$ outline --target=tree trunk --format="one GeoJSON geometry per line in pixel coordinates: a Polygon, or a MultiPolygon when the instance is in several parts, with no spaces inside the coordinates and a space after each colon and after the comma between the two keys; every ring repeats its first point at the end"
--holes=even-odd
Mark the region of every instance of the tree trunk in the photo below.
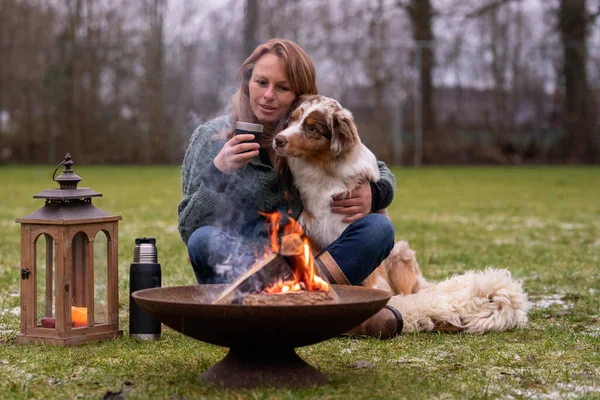
{"type": "Polygon", "coordinates": [[[586,10],[586,0],[561,0],[559,11],[559,26],[564,54],[563,69],[566,95],[565,104],[565,126],[567,133],[561,145],[561,149],[563,160],[570,163],[584,163],[593,162],[598,150],[593,140],[593,126],[591,92],[588,85],[586,68],[587,54],[588,16],[586,10]]]}
{"type": "Polygon", "coordinates": [[[442,138],[437,137],[435,129],[436,125],[436,117],[433,102],[433,96],[434,88],[432,80],[435,63],[434,49],[433,45],[434,41],[434,37],[432,28],[433,16],[433,9],[431,4],[431,0],[412,0],[408,8],[410,18],[412,27],[413,38],[416,44],[418,53],[417,55],[421,94],[421,105],[415,105],[421,107],[423,134],[423,142],[429,146],[438,144],[436,142],[442,138]]]}
{"type": "Polygon", "coordinates": [[[494,83],[495,111],[493,115],[493,126],[494,124],[503,136],[506,133],[508,120],[506,110],[506,85],[505,73],[508,68],[507,41],[508,43],[508,29],[504,22],[500,18],[498,9],[494,9],[490,12],[489,23],[491,27],[491,41],[490,48],[493,59],[491,67],[492,71],[492,76],[494,83]]]}
{"type": "Polygon", "coordinates": [[[165,73],[164,40],[164,23],[166,4],[165,0],[149,0],[147,7],[147,16],[149,23],[149,28],[145,51],[145,74],[144,78],[146,94],[144,116],[146,125],[144,128],[146,135],[144,139],[147,147],[147,153],[142,155],[144,163],[167,163],[167,143],[165,127],[164,86],[165,73]]]}
{"type": "Polygon", "coordinates": [[[82,24],[82,0],[68,0],[68,7],[69,18],[68,29],[68,42],[67,46],[70,46],[68,60],[67,86],[69,95],[68,106],[65,110],[68,129],[66,134],[69,138],[65,144],[70,144],[72,154],[77,154],[79,160],[85,160],[84,150],[82,144],[83,142],[81,128],[81,106],[80,102],[81,96],[81,65],[79,42],[77,34],[82,24]]]}
{"type": "Polygon", "coordinates": [[[259,5],[257,0],[246,0],[245,18],[244,37],[244,53],[242,58],[244,62],[247,57],[251,54],[258,44],[257,35],[258,23],[259,5]]]}
{"type": "Polygon", "coordinates": [[[367,60],[367,64],[368,68],[367,73],[371,82],[373,92],[374,106],[377,109],[382,109],[384,102],[384,95],[386,86],[388,86],[389,79],[386,75],[386,70],[383,58],[383,50],[380,46],[387,41],[385,32],[386,26],[386,22],[384,18],[384,7],[383,0],[378,0],[376,7],[371,12],[371,19],[369,25],[369,36],[372,40],[372,44],[369,48],[369,56],[367,60]]]}

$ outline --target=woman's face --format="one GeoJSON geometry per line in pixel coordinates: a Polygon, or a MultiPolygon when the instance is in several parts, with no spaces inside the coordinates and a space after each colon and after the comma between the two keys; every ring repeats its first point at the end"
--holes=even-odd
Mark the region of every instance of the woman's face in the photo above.
{"type": "Polygon", "coordinates": [[[271,54],[266,54],[259,58],[254,67],[253,71],[249,84],[249,93],[251,109],[259,121],[263,124],[269,124],[276,123],[286,115],[296,97],[292,91],[286,74],[284,62],[278,56],[271,54]]]}

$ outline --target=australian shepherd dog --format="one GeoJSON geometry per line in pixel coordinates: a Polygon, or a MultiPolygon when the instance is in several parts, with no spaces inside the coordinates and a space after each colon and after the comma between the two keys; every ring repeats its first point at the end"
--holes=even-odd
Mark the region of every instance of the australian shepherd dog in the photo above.
{"type": "MultiPolygon", "coordinates": [[[[318,250],[325,248],[340,236],[349,223],[343,222],[344,215],[331,212],[331,202],[334,195],[350,192],[366,181],[376,182],[381,178],[375,156],[361,141],[352,114],[333,99],[318,95],[299,97],[286,125],[274,138],[273,147],[277,154],[285,158],[303,203],[303,211],[299,220],[314,247],[318,250]]],[[[508,271],[489,269],[451,278],[438,284],[430,283],[423,278],[413,250],[403,241],[398,241],[389,256],[362,284],[366,286],[386,290],[393,295],[389,304],[401,312],[404,320],[404,331],[417,331],[444,328],[478,333],[508,329],[526,324],[529,304],[519,282],[513,280],[508,271]]]]}
{"type": "MultiPolygon", "coordinates": [[[[314,95],[301,97],[298,105],[292,113],[285,129],[275,136],[273,146],[279,155],[285,157],[303,203],[303,211],[299,218],[300,223],[315,249],[321,250],[337,239],[349,224],[343,221],[345,215],[331,212],[331,202],[334,195],[350,192],[366,181],[376,182],[381,178],[375,156],[361,141],[351,113],[342,107],[336,100],[322,96],[314,95]]],[[[397,242],[388,258],[382,264],[362,285],[383,289],[395,294],[417,292],[422,282],[422,276],[414,254],[406,242],[397,242]]]]}

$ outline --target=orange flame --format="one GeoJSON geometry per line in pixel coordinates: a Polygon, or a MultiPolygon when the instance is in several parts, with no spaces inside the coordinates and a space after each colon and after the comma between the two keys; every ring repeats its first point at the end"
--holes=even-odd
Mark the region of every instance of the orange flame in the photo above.
{"type": "MultiPolygon", "coordinates": [[[[290,257],[290,261],[294,272],[294,279],[283,281],[279,281],[275,285],[265,288],[265,292],[269,294],[293,292],[299,292],[303,290],[314,291],[329,291],[329,284],[325,281],[315,274],[314,259],[308,239],[303,233],[301,225],[289,216],[290,222],[284,226],[283,235],[297,234],[303,238],[302,244],[303,248],[300,252],[302,255],[290,257]]],[[[260,214],[267,217],[271,224],[270,243],[270,248],[265,248],[266,254],[280,251],[280,247],[278,237],[282,216],[279,212],[269,214],[265,213],[260,214]]]]}

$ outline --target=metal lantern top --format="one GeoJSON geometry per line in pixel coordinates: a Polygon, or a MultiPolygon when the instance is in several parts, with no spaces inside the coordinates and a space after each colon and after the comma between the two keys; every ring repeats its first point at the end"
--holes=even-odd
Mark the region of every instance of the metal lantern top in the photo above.
{"type": "Polygon", "coordinates": [[[121,220],[120,216],[116,217],[92,205],[91,197],[101,197],[102,194],[90,188],[77,188],[78,183],[83,179],[73,171],[71,167],[74,163],[71,158],[71,154],[67,153],[64,160],[56,167],[51,178],[61,186],[57,189],[47,189],[40,193],[34,195],[33,198],[45,199],[45,205],[41,208],[26,217],[17,219],[16,222],[20,223],[65,224],[80,223],[86,220],[101,218],[113,217],[121,220]],[[56,173],[62,164],[65,167],[61,174],[55,178],[56,173]]]}
{"type": "Polygon", "coordinates": [[[83,179],[70,168],[74,163],[71,158],[71,154],[67,153],[64,160],[58,165],[54,171],[52,178],[55,181],[59,183],[60,189],[47,189],[33,196],[35,198],[41,198],[55,202],[60,202],[71,203],[67,200],[73,200],[84,199],[94,197],[101,197],[102,194],[89,188],[77,188],[78,183],[83,179]],[[55,174],[62,164],[66,167],[59,176],[55,178],[55,174]]]}

